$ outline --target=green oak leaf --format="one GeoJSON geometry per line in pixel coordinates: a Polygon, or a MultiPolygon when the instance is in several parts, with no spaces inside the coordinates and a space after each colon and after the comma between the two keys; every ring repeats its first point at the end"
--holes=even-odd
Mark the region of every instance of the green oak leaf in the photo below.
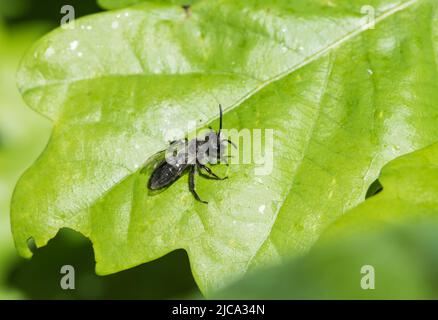
{"type": "Polygon", "coordinates": [[[396,159],[384,167],[380,178],[384,188],[382,192],[359,205],[332,224],[306,256],[295,259],[282,266],[253,274],[216,295],[221,298],[236,298],[327,299],[436,299],[438,290],[438,256],[436,248],[438,241],[438,143],[424,149],[396,159]],[[361,280],[370,270],[363,266],[372,266],[374,274],[374,290],[362,290],[361,280]]]}
{"type": "Polygon", "coordinates": [[[48,30],[47,26],[36,24],[25,26],[16,26],[10,29],[3,26],[0,18],[0,299],[18,297],[19,294],[4,284],[10,267],[17,259],[11,232],[9,219],[10,201],[14,187],[19,177],[23,172],[34,160],[41,151],[47,141],[50,130],[49,122],[43,119],[27,108],[23,102],[15,83],[15,76],[19,61],[25,50],[40,36],[48,30]]]}
{"type": "MultiPolygon", "coordinates": [[[[45,245],[63,226],[79,231],[93,241],[98,274],[110,274],[157,258],[180,247],[188,252],[194,277],[203,292],[208,293],[239,277],[251,268],[304,252],[315,242],[323,229],[338,217],[364,199],[367,189],[387,161],[436,141],[438,137],[437,119],[438,75],[435,67],[437,30],[435,5],[430,1],[279,1],[230,1],[201,1],[192,6],[190,16],[180,6],[148,3],[121,10],[102,13],[77,20],[75,30],[56,30],[39,41],[24,59],[18,75],[20,89],[28,105],[53,121],[54,127],[47,149],[18,182],[13,200],[12,225],[17,248],[24,257],[32,256],[26,242],[32,236],[38,247],[45,245]],[[201,127],[217,120],[217,103],[225,106],[224,127],[239,129],[274,129],[273,173],[263,176],[255,175],[256,164],[231,165],[226,182],[197,178],[197,190],[210,205],[195,202],[187,187],[187,176],[158,195],[150,196],[145,188],[148,177],[139,173],[145,161],[168,145],[166,134],[176,129],[186,131],[188,121],[199,121],[201,127]],[[375,9],[376,25],[374,29],[362,12],[365,4],[375,9]]],[[[215,166],[218,173],[225,173],[225,166],[215,166]]]]}

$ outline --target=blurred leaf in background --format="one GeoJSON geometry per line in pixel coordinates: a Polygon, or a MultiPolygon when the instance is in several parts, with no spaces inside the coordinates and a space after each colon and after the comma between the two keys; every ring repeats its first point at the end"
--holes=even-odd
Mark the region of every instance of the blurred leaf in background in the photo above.
{"type": "Polygon", "coordinates": [[[26,107],[16,86],[16,73],[19,62],[25,51],[36,39],[49,30],[48,24],[30,24],[12,28],[7,28],[1,18],[1,14],[6,12],[8,16],[21,13],[25,6],[25,1],[2,1],[0,8],[0,298],[19,297],[19,293],[4,287],[6,273],[12,263],[18,259],[14,246],[10,230],[9,213],[10,209],[9,205],[15,183],[23,172],[35,159],[46,144],[51,129],[50,122],[26,107]]]}
{"type": "Polygon", "coordinates": [[[401,226],[390,226],[379,231],[371,231],[360,236],[352,234],[344,241],[335,242],[313,249],[309,254],[278,267],[255,273],[213,297],[223,299],[438,299],[438,283],[437,279],[438,257],[436,246],[438,242],[438,223],[436,219],[431,221],[401,226]],[[375,289],[364,290],[361,286],[362,279],[366,274],[362,273],[364,266],[373,266],[375,276],[375,289]]]}
{"type": "Polygon", "coordinates": [[[21,16],[27,12],[29,12],[28,11],[30,7],[30,2],[27,0],[4,0],[0,1],[0,17],[2,20],[5,19],[13,19],[17,17],[21,16]]]}
{"type": "Polygon", "coordinates": [[[383,186],[383,191],[352,210],[332,225],[323,235],[308,255],[294,260],[283,266],[255,273],[216,296],[222,298],[315,299],[438,299],[438,251],[436,250],[438,242],[438,143],[419,151],[399,158],[384,167],[380,179],[383,186]],[[364,290],[361,283],[367,272],[363,272],[363,266],[373,266],[376,288],[364,290]]]}

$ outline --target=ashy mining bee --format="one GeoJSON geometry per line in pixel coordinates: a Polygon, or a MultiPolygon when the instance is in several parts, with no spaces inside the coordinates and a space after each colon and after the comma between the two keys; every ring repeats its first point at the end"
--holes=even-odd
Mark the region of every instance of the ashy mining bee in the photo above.
{"type": "Polygon", "coordinates": [[[168,149],[160,152],[152,158],[142,171],[144,173],[149,171],[148,168],[152,165],[152,172],[148,182],[147,187],[152,191],[164,189],[179,179],[184,173],[189,172],[189,188],[195,199],[203,203],[209,203],[200,199],[195,188],[195,174],[199,173],[203,174],[205,172],[208,177],[217,180],[223,180],[229,177],[219,178],[206,164],[215,164],[226,159],[224,157],[224,152],[228,143],[235,146],[230,140],[221,140],[222,122],[223,114],[221,105],[219,105],[220,122],[218,133],[211,129],[203,138],[195,138],[191,140],[185,139],[171,142],[168,149]]]}

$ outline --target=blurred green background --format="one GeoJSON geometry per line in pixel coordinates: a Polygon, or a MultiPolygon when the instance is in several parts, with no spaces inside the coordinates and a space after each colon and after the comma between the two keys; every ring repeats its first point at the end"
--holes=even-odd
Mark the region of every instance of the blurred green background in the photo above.
{"type": "MultiPolygon", "coordinates": [[[[200,296],[191,274],[187,255],[183,250],[174,252],[158,260],[114,275],[100,277],[94,274],[94,259],[91,243],[79,234],[70,230],[63,230],[45,247],[36,251],[34,257],[28,261],[19,257],[14,247],[9,224],[9,202],[16,182],[25,169],[38,157],[50,136],[50,122],[26,107],[16,87],[15,75],[21,58],[26,50],[41,36],[58,26],[62,17],[60,9],[67,2],[58,0],[0,0],[0,299],[149,299],[196,298],[200,296]],[[76,290],[62,290],[60,286],[60,270],[62,265],[74,265],[76,274],[76,290]]],[[[76,18],[100,11],[95,1],[74,0],[67,3],[75,8],[76,18]]]]}

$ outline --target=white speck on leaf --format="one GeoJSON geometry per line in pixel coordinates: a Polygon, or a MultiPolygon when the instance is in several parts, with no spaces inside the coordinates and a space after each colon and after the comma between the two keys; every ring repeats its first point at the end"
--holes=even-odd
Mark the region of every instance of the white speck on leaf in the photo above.
{"type": "Polygon", "coordinates": [[[113,29],[117,29],[119,26],[119,22],[115,21],[111,23],[113,24],[111,25],[113,29]]]}
{"type": "Polygon", "coordinates": [[[46,49],[44,56],[47,58],[51,57],[55,52],[54,48],[50,47],[46,49]]]}
{"type": "Polygon", "coordinates": [[[258,208],[259,213],[264,214],[264,212],[266,208],[266,207],[264,204],[262,205],[258,208]]]}
{"type": "Polygon", "coordinates": [[[79,43],[76,39],[74,42],[73,40],[70,44],[70,48],[72,51],[76,50],[77,46],[78,48],[79,43]]]}

